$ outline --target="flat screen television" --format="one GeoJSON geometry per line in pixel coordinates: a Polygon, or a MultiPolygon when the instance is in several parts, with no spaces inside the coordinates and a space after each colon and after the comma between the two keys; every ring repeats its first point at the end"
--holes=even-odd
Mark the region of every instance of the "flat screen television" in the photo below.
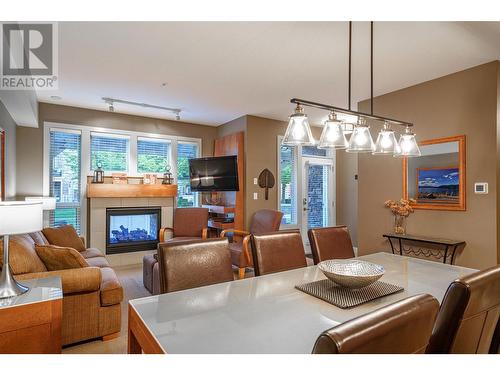
{"type": "Polygon", "coordinates": [[[238,179],[237,156],[223,156],[219,157],[213,157],[189,159],[190,181],[191,190],[200,192],[207,191],[239,191],[238,179]]]}

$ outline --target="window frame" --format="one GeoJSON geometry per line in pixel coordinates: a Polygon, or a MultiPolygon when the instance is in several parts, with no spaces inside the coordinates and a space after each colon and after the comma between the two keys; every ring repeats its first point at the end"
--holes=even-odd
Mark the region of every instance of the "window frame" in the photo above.
{"type": "MultiPolygon", "coordinates": [[[[77,132],[81,134],[81,179],[80,200],[81,204],[80,211],[80,234],[84,237],[87,233],[87,213],[86,195],[87,181],[93,174],[91,167],[90,141],[91,133],[104,133],[113,134],[121,136],[129,136],[128,165],[127,177],[143,177],[144,173],[138,173],[137,168],[137,142],[138,138],[143,138],[160,139],[170,141],[171,147],[170,153],[171,167],[171,171],[174,178],[174,184],[177,184],[177,143],[182,142],[195,143],[198,147],[198,157],[203,156],[202,139],[200,138],[152,133],[109,128],[70,124],[45,121],[43,124],[43,195],[48,196],[50,192],[50,178],[49,174],[50,152],[50,130],[59,130],[71,132],[77,132]]],[[[197,192],[195,199],[196,206],[200,204],[200,200],[197,192]]],[[[112,171],[106,171],[105,176],[110,178],[112,171]]],[[[177,203],[175,198],[174,205],[177,203]]],[[[163,173],[157,173],[159,176],[163,173]]]]}

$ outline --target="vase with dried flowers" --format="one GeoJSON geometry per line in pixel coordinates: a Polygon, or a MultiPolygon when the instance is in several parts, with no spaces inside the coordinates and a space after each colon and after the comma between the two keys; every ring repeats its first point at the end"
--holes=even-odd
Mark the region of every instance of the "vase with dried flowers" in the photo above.
{"type": "Polygon", "coordinates": [[[389,208],[394,216],[394,233],[399,234],[406,234],[406,219],[414,210],[411,204],[417,202],[413,199],[403,199],[403,198],[398,201],[391,200],[387,200],[384,204],[385,207],[389,208]]]}

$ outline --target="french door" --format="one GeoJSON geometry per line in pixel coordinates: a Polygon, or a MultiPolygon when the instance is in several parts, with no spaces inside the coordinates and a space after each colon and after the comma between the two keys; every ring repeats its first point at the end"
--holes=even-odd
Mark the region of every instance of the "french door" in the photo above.
{"type": "Polygon", "coordinates": [[[333,160],[330,158],[302,157],[302,185],[300,190],[301,200],[301,231],[307,252],[309,243],[307,231],[312,228],[325,227],[335,224],[334,189],[334,169],[333,160]]]}

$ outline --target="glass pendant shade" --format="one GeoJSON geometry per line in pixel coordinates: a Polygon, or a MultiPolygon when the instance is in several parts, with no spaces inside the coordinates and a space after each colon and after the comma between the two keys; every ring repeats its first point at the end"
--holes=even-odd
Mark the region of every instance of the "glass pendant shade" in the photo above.
{"type": "Polygon", "coordinates": [[[401,134],[399,142],[400,152],[394,155],[401,157],[417,157],[421,156],[420,150],[416,141],[415,134],[411,132],[411,130],[407,127],[405,134],[401,134]]]}
{"type": "Polygon", "coordinates": [[[284,145],[294,146],[299,145],[314,145],[315,141],[312,135],[309,123],[307,116],[303,113],[303,109],[298,105],[295,111],[295,113],[290,116],[288,126],[285,133],[282,143],[284,145]]]}
{"type": "Polygon", "coordinates": [[[391,130],[389,126],[386,122],[383,128],[378,135],[375,145],[375,149],[373,152],[374,155],[389,155],[399,154],[401,151],[393,130],[391,130]]]}
{"type": "Polygon", "coordinates": [[[350,138],[348,147],[345,152],[360,153],[371,153],[374,151],[375,147],[369,128],[364,121],[360,120],[354,129],[353,133],[350,138]]]}
{"type": "Polygon", "coordinates": [[[318,148],[325,149],[331,148],[334,149],[344,149],[348,147],[348,142],[344,132],[343,126],[343,122],[337,119],[335,114],[331,113],[328,120],[325,123],[320,139],[319,143],[318,148]]]}

